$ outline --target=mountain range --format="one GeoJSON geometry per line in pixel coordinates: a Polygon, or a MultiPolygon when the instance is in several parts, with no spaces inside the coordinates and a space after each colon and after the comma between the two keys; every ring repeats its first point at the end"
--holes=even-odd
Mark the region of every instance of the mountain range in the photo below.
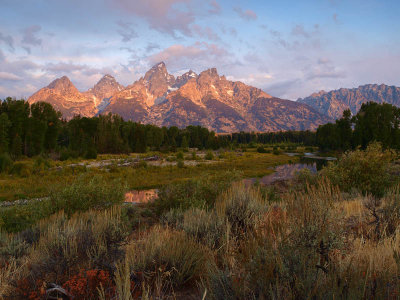
{"type": "Polygon", "coordinates": [[[331,118],[336,119],[342,117],[343,110],[350,109],[353,114],[357,113],[361,107],[362,104],[371,101],[379,103],[388,103],[396,106],[400,106],[400,88],[398,87],[381,84],[379,85],[375,84],[361,85],[357,88],[350,89],[342,88],[328,92],[322,91],[313,94],[308,97],[298,99],[297,102],[306,104],[312,107],[321,113],[331,118]]]}
{"type": "Polygon", "coordinates": [[[176,78],[167,72],[166,65],[162,62],[155,65],[140,79],[125,87],[120,84],[110,75],[106,75],[88,91],[80,92],[66,76],[57,79],[28,98],[29,104],[41,101],[49,102],[62,113],[64,118],[69,119],[76,115],[89,117],[109,113],[118,114],[126,120],[163,126],[173,126],[184,127],[190,125],[200,125],[216,132],[260,131],[298,130],[313,129],[331,120],[330,118],[318,112],[307,104],[276,98],[259,89],[240,82],[227,80],[225,76],[220,76],[214,67],[197,74],[191,70],[176,78]]]}
{"type": "Polygon", "coordinates": [[[161,126],[177,126],[181,128],[190,125],[200,125],[216,132],[227,132],[250,131],[260,132],[286,130],[298,130],[315,129],[320,125],[341,117],[343,110],[350,108],[352,112],[356,113],[363,103],[368,101],[385,102],[400,106],[400,88],[383,85],[367,85],[354,89],[340,89],[336,91],[326,92],[322,91],[297,101],[286,100],[274,97],[261,90],[238,81],[227,80],[225,76],[220,76],[214,67],[197,74],[191,70],[176,78],[168,72],[164,63],[160,62],[147,71],[144,76],[126,87],[120,84],[110,75],[105,75],[93,87],[81,93],[66,76],[57,79],[28,98],[29,104],[41,101],[49,102],[62,113],[64,118],[69,119],[76,115],[89,117],[109,113],[118,114],[126,120],[161,126]]]}

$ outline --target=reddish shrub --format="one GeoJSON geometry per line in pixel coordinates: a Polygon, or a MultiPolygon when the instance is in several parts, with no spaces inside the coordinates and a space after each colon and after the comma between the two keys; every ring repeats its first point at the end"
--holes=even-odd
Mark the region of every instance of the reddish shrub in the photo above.
{"type": "Polygon", "coordinates": [[[97,289],[102,286],[105,291],[107,298],[112,298],[115,294],[115,286],[114,286],[110,275],[107,271],[94,269],[95,270],[80,270],[79,274],[75,275],[68,280],[63,286],[67,291],[73,295],[75,300],[84,299],[96,299],[98,295],[97,289]]]}

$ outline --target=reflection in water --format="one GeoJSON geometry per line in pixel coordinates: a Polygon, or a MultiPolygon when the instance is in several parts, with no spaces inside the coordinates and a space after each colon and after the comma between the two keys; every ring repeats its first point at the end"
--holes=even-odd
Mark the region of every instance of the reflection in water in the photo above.
{"type": "Polygon", "coordinates": [[[317,173],[317,165],[314,161],[313,163],[304,163],[288,164],[277,166],[273,174],[267,175],[261,178],[253,178],[245,179],[244,182],[246,184],[253,184],[258,181],[262,185],[269,185],[277,181],[287,180],[292,178],[300,171],[304,169],[308,169],[312,173],[317,173]]]}
{"type": "Polygon", "coordinates": [[[156,199],[158,195],[158,190],[156,189],[151,189],[147,190],[134,190],[130,191],[125,194],[125,203],[147,203],[156,199]]]}

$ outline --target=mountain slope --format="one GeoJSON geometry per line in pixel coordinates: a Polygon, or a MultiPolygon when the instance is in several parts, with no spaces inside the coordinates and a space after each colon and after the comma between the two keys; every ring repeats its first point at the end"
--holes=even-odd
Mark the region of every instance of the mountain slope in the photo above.
{"type": "Polygon", "coordinates": [[[52,104],[54,108],[62,113],[63,117],[69,119],[76,115],[80,115],[89,117],[94,115],[96,112],[96,107],[93,99],[79,92],[69,79],[68,77],[64,76],[51,82],[47,87],[41,89],[30,97],[27,99],[30,104],[40,101],[44,101],[52,104]]]}
{"type": "Polygon", "coordinates": [[[331,119],[322,115],[307,105],[291,101],[274,98],[263,91],[240,82],[233,82],[228,80],[223,76],[219,76],[216,69],[212,68],[201,73],[197,77],[193,76],[177,90],[168,94],[165,101],[150,108],[150,112],[143,121],[161,126],[174,126],[183,127],[189,125],[201,125],[218,132],[257,131],[271,131],[305,129],[314,129],[331,119]]]}
{"type": "Polygon", "coordinates": [[[383,84],[379,85],[375,84],[369,84],[367,85],[360,86],[357,88],[349,89],[341,88],[341,89],[328,92],[322,91],[313,94],[308,97],[302,99],[298,99],[298,102],[307,104],[321,113],[333,118],[340,118],[345,109],[350,109],[355,115],[361,107],[362,104],[371,101],[379,103],[389,103],[400,107],[400,87],[388,86],[383,84]]]}
{"type": "Polygon", "coordinates": [[[317,112],[306,104],[275,98],[260,89],[239,82],[229,81],[224,76],[220,76],[215,68],[208,69],[198,75],[191,71],[176,77],[168,73],[165,64],[162,62],[152,67],[143,77],[125,88],[116,82],[112,76],[106,75],[92,88],[81,94],[66,77],[56,80],[47,87],[34,94],[28,101],[46,101],[51,103],[63,113],[64,117],[70,118],[75,114],[80,114],[86,116],[111,113],[121,115],[124,119],[161,126],[172,126],[185,127],[189,125],[201,125],[217,132],[258,131],[268,131],[310,129],[314,129],[319,125],[327,122],[331,119],[317,112]]]}
{"type": "Polygon", "coordinates": [[[108,74],[106,74],[95,84],[93,88],[91,88],[83,94],[93,100],[98,111],[102,111],[109,103],[110,98],[116,93],[124,89],[124,87],[116,81],[114,77],[108,74]]]}

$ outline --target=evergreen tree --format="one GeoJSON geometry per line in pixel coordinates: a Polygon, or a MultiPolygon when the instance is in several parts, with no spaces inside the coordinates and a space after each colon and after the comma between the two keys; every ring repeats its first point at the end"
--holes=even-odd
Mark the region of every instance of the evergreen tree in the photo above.
{"type": "Polygon", "coordinates": [[[11,124],[11,122],[10,122],[7,114],[3,112],[0,116],[0,153],[3,153],[8,152],[9,144],[9,131],[11,124]]]}
{"type": "Polygon", "coordinates": [[[188,149],[189,145],[188,146],[188,141],[186,136],[185,134],[182,138],[181,144],[181,148],[186,149],[188,149]]]}
{"type": "Polygon", "coordinates": [[[21,137],[17,134],[13,139],[11,145],[10,153],[12,158],[15,160],[22,156],[22,151],[23,145],[21,137]]]}

